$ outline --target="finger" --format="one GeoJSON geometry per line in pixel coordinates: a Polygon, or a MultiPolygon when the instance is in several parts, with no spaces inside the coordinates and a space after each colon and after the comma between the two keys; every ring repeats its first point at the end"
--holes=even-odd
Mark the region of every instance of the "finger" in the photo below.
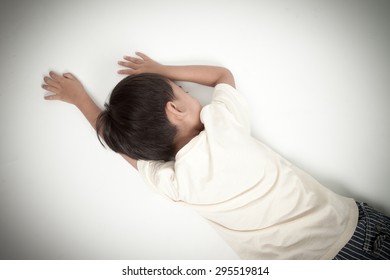
{"type": "Polygon", "coordinates": [[[144,62],[144,61],[138,58],[129,56],[125,56],[123,57],[126,61],[136,64],[140,64],[144,62]]]}
{"type": "Polygon", "coordinates": [[[59,86],[58,82],[46,76],[44,78],[44,82],[49,85],[53,87],[54,87],[58,88],[59,86]]]}
{"type": "Polygon", "coordinates": [[[59,90],[59,89],[53,86],[45,84],[44,83],[41,87],[46,90],[50,92],[55,93],[57,94],[59,90]]]}
{"type": "Polygon", "coordinates": [[[118,64],[125,67],[133,69],[137,69],[138,67],[139,66],[135,63],[128,61],[118,61],[118,64]]]}
{"type": "Polygon", "coordinates": [[[151,60],[148,56],[140,52],[135,52],[136,54],[137,55],[143,59],[144,61],[149,60],[151,60]]]}
{"type": "Polygon", "coordinates": [[[64,73],[63,76],[68,79],[75,80],[77,80],[77,78],[71,73],[64,73]]]}
{"type": "Polygon", "coordinates": [[[60,100],[60,97],[59,96],[55,94],[50,94],[52,95],[45,95],[44,98],[46,100],[60,100]]]}
{"type": "Polygon", "coordinates": [[[116,62],[118,63],[118,65],[129,67],[126,65],[130,65],[129,62],[121,61],[116,62]]]}
{"type": "Polygon", "coordinates": [[[61,78],[61,76],[60,76],[53,71],[50,71],[49,74],[51,78],[57,81],[59,81],[61,78]]]}
{"type": "Polygon", "coordinates": [[[118,70],[117,73],[119,74],[130,75],[135,74],[135,70],[129,69],[120,69],[122,70],[118,70]]]}

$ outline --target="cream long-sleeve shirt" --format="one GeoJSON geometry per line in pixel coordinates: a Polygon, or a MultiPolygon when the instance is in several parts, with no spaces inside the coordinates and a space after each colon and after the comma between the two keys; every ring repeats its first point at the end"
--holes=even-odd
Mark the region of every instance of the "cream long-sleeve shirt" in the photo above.
{"type": "Polygon", "coordinates": [[[251,136],[249,112],[247,104],[239,93],[232,87],[226,84],[220,84],[215,87],[212,102],[202,109],[200,118],[206,128],[178,152],[174,161],[169,162],[147,161],[138,161],[138,169],[148,184],[156,191],[179,203],[183,203],[191,207],[211,223],[218,232],[242,259],[332,259],[349,240],[353,234],[357,224],[358,214],[357,207],[353,199],[340,196],[323,186],[309,175],[251,136]]]}

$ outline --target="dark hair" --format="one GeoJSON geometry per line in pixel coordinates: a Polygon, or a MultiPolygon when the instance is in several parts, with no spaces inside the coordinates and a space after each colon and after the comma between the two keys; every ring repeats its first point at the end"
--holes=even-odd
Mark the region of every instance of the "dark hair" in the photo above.
{"type": "Polygon", "coordinates": [[[135,75],[129,76],[120,81],[115,87],[112,92],[108,103],[105,103],[105,108],[97,118],[96,129],[99,139],[102,144],[101,138],[114,151],[128,156],[134,159],[153,160],[160,160],[167,161],[172,160],[174,153],[173,141],[177,131],[176,127],[169,122],[165,110],[166,104],[174,99],[174,93],[168,79],[160,75],[147,73],[135,75]]]}

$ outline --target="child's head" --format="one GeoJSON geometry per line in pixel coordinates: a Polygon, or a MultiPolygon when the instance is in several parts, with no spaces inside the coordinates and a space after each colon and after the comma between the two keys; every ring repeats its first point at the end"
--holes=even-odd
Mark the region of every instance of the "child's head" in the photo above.
{"type": "Polygon", "coordinates": [[[178,130],[169,120],[166,113],[166,105],[175,98],[171,83],[168,79],[156,74],[140,74],[126,77],[116,85],[112,92],[108,103],[105,104],[105,109],[99,116],[97,120],[97,131],[102,137],[106,144],[114,151],[123,154],[135,159],[154,160],[162,160],[166,161],[171,160],[174,155],[174,139],[178,130]]]}

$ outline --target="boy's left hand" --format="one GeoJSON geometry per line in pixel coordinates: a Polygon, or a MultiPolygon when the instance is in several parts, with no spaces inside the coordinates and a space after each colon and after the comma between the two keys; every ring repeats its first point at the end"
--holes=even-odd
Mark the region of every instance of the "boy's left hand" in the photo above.
{"type": "Polygon", "coordinates": [[[63,75],[59,75],[51,71],[48,76],[44,76],[44,83],[41,87],[52,93],[52,95],[48,95],[44,97],[47,100],[59,100],[73,104],[79,107],[88,95],[85,90],[81,83],[75,76],[70,73],[64,73],[63,75]]]}

